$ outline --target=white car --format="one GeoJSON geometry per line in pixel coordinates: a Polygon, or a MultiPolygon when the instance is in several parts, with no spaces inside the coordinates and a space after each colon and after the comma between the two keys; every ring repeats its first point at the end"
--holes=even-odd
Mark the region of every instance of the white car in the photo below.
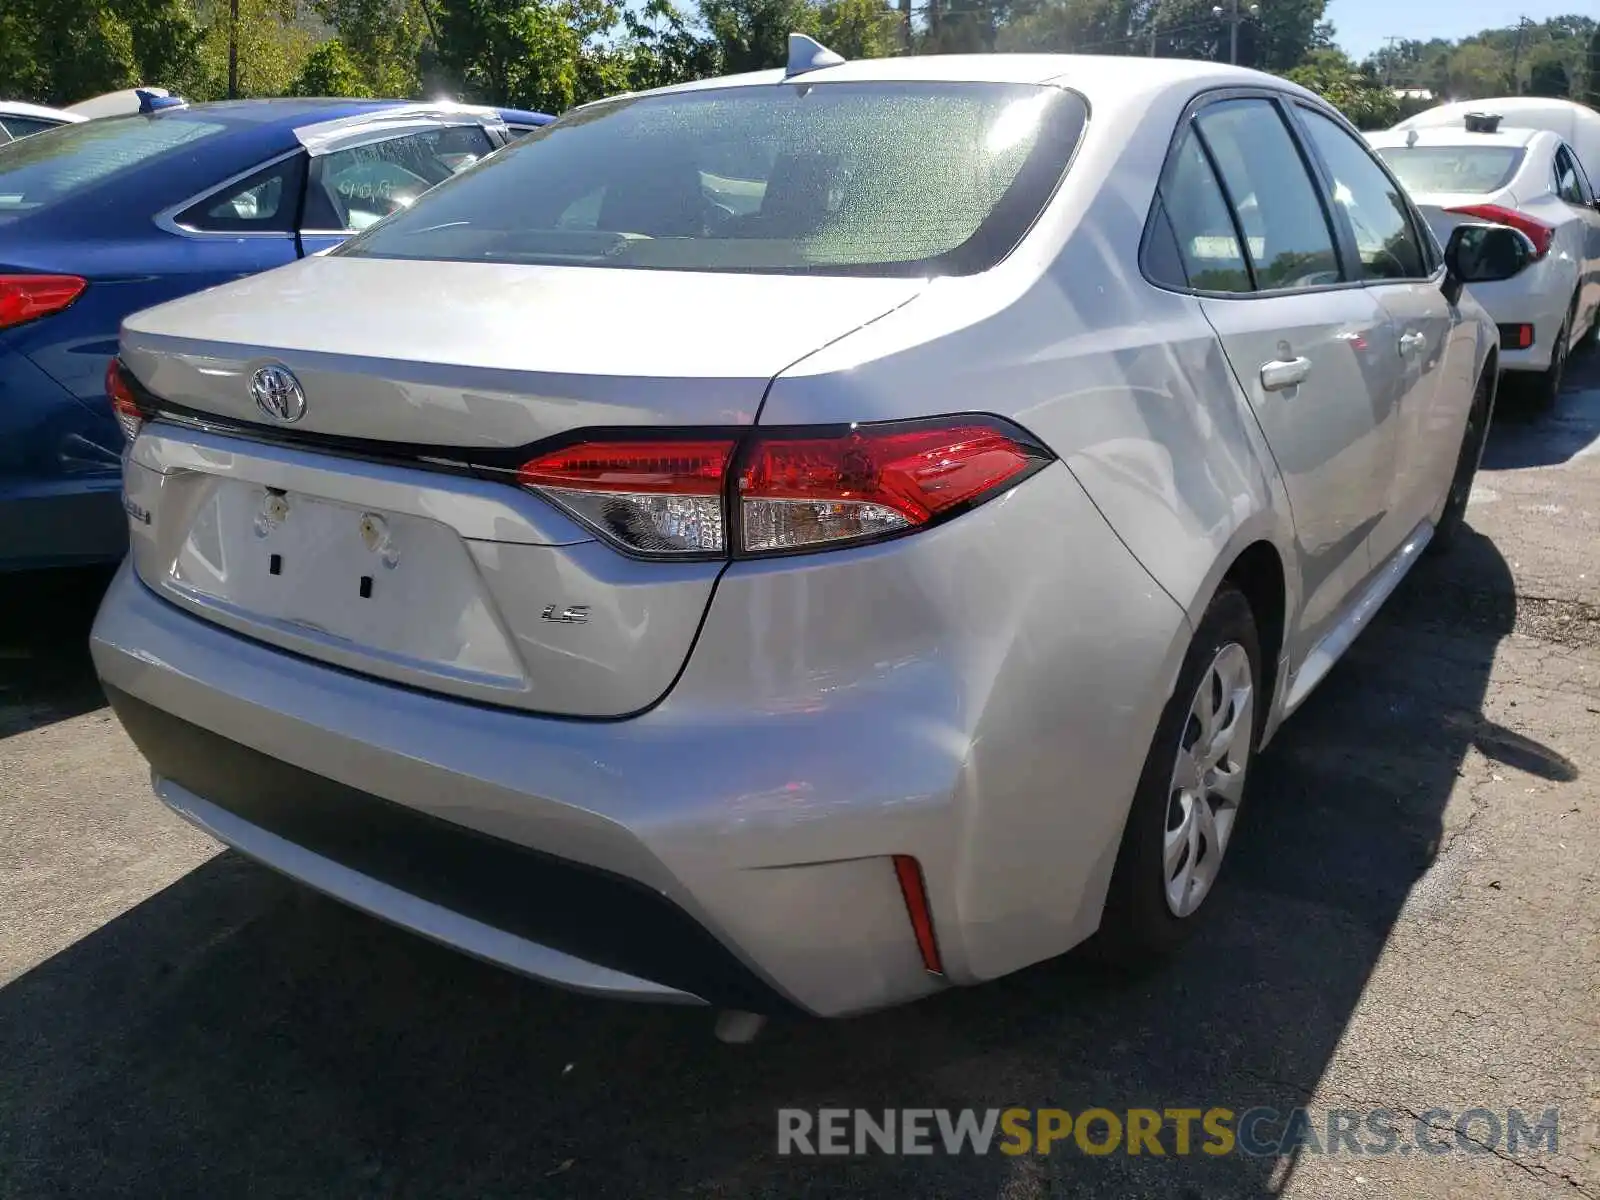
{"type": "Polygon", "coordinates": [[[0,100],[0,144],[47,130],[63,124],[78,123],[88,118],[76,113],[21,101],[0,100]]]}
{"type": "Polygon", "coordinates": [[[1569,350],[1600,338],[1600,211],[1594,190],[1574,149],[1557,133],[1547,130],[1504,126],[1488,110],[1451,126],[1398,129],[1366,136],[1369,143],[1403,183],[1443,244],[1458,223],[1489,221],[1511,225],[1531,238],[1540,257],[1530,268],[1504,282],[1474,285],[1473,294],[1498,322],[1502,344],[1501,369],[1527,375],[1537,404],[1554,404],[1569,350]]]}

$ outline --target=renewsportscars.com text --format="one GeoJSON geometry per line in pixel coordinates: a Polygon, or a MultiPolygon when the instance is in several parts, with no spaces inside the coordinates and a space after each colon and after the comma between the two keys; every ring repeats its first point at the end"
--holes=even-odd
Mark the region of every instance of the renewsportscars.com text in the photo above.
{"type": "Polygon", "coordinates": [[[959,1109],[779,1109],[778,1152],[785,1155],[903,1155],[1028,1154],[1231,1155],[1273,1156],[1297,1152],[1336,1155],[1554,1153],[1558,1147],[1559,1110],[1549,1107],[1536,1115],[1516,1108],[1427,1109],[1423,1110],[1267,1108],[1131,1108],[1117,1111],[1099,1106],[1075,1112],[1057,1108],[959,1109]]]}

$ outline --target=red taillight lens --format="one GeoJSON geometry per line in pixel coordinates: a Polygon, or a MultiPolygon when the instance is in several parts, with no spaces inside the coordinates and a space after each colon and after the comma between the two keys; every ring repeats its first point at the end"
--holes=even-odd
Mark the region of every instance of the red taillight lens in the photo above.
{"type": "Polygon", "coordinates": [[[857,427],[840,436],[825,438],[760,435],[745,457],[738,482],[742,530],[741,549],[754,554],[890,535],[921,525],[985,495],[1045,461],[1045,454],[1020,442],[993,423],[967,422],[908,426],[857,427]]]}
{"type": "Polygon", "coordinates": [[[136,439],[144,421],[144,415],[126,376],[126,370],[118,359],[114,358],[109,361],[105,379],[105,388],[112,405],[113,412],[126,438],[130,442],[136,439]]]}
{"type": "Polygon", "coordinates": [[[517,482],[547,497],[583,523],[632,550],[650,554],[696,554],[725,552],[722,488],[735,442],[729,439],[586,442],[544,454],[520,466],[517,482]]]}
{"type": "Polygon", "coordinates": [[[87,281],[80,277],[65,275],[0,275],[0,330],[61,311],[71,305],[87,286],[87,281]]]}
{"type": "MultiPolygon", "coordinates": [[[[806,430],[751,431],[738,457],[736,498],[741,534],[736,550],[748,554],[772,554],[861,541],[918,528],[986,497],[1049,461],[1049,454],[993,418],[966,418],[859,426],[820,436],[806,430]]],[[[584,441],[540,456],[519,467],[518,482],[553,501],[581,522],[626,549],[650,555],[723,554],[729,550],[724,502],[738,440],[686,432],[682,439],[584,441]]]]}
{"type": "Polygon", "coordinates": [[[1528,236],[1535,248],[1537,258],[1543,258],[1553,244],[1554,228],[1524,213],[1498,205],[1487,204],[1444,209],[1452,215],[1471,217],[1476,220],[1506,225],[1516,229],[1528,236]]]}

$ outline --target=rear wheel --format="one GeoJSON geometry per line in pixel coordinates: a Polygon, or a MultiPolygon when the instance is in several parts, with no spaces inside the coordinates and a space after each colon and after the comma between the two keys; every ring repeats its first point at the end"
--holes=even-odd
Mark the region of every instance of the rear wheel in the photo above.
{"type": "Polygon", "coordinates": [[[1544,412],[1552,410],[1556,405],[1562,385],[1568,352],[1568,342],[1571,316],[1563,322],[1553,345],[1550,365],[1545,372],[1531,377],[1530,403],[1536,411],[1544,412]]]}
{"type": "MultiPolygon", "coordinates": [[[[1590,325],[1578,343],[1577,348],[1586,351],[1594,349],[1600,342],[1600,307],[1593,313],[1590,325]]],[[[1575,319],[1577,309],[1575,301],[1574,311],[1575,319]]]]}
{"type": "Polygon", "coordinates": [[[1247,599],[1229,584],[1214,597],[1191,643],[1173,693],[1157,726],[1125,828],[1096,946],[1105,957],[1134,965],[1174,950],[1190,935],[1216,882],[1238,818],[1259,729],[1261,654],[1256,624],[1247,599]]]}
{"type": "Polygon", "coordinates": [[[1446,552],[1456,539],[1462,526],[1476,473],[1481,461],[1493,415],[1496,391],[1496,370],[1492,366],[1485,369],[1475,390],[1454,472],[1443,511],[1428,549],[1434,553],[1446,552]]]}

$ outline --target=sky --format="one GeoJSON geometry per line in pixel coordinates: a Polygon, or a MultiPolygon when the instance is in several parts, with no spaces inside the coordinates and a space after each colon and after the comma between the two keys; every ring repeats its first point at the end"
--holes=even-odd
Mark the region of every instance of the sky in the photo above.
{"type": "Polygon", "coordinates": [[[1512,25],[1519,14],[1537,21],[1568,14],[1590,12],[1593,0],[1522,0],[1516,9],[1495,0],[1412,0],[1400,6],[1392,0],[1328,0],[1325,17],[1336,26],[1336,42],[1357,62],[1384,45],[1386,36],[1392,36],[1425,41],[1434,37],[1456,39],[1486,29],[1512,25]]]}

